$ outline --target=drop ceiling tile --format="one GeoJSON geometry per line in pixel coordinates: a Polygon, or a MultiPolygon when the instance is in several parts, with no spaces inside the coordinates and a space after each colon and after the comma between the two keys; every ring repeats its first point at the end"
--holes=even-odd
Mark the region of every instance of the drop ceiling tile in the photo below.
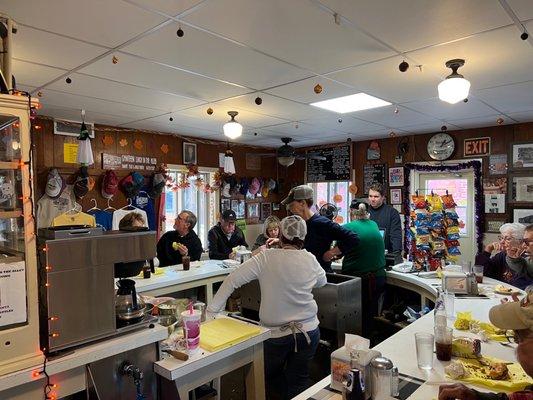
{"type": "Polygon", "coordinates": [[[363,29],[395,47],[398,51],[406,51],[425,46],[444,42],[456,39],[489,29],[509,24],[511,20],[497,1],[489,2],[482,0],[457,0],[421,2],[417,0],[391,1],[383,0],[354,2],[353,0],[321,0],[335,11],[348,18],[363,29]]]}
{"type": "Polygon", "coordinates": [[[533,19],[533,3],[529,0],[507,0],[507,2],[517,16],[522,21],[533,19]]]}
{"type": "Polygon", "coordinates": [[[414,52],[410,54],[426,68],[431,71],[437,71],[442,78],[450,74],[451,70],[445,67],[445,62],[451,59],[462,58],[467,62],[458,71],[471,82],[471,90],[475,91],[485,88],[532,80],[533,60],[531,53],[531,44],[520,39],[515,25],[485,33],[462,40],[414,52]]]}
{"type": "Polygon", "coordinates": [[[354,94],[360,92],[361,90],[347,84],[338,83],[328,79],[315,77],[288,84],[272,89],[265,91],[268,93],[287,99],[306,104],[326,100],[333,98],[354,94]],[[318,94],[314,93],[314,88],[318,83],[322,88],[322,92],[318,94]]]}
{"type": "MultiPolygon", "coordinates": [[[[399,130],[400,135],[407,134],[418,134],[438,132],[441,130],[442,123],[438,124],[418,124],[410,126],[406,126],[399,130]]],[[[451,128],[455,129],[457,127],[447,124],[451,128]]]]}
{"type": "MultiPolygon", "coordinates": [[[[181,38],[176,37],[176,24],[172,24],[155,33],[147,36],[124,48],[124,52],[140,55],[154,60],[219,79],[257,89],[274,86],[299,79],[309,75],[309,73],[246,48],[196,29],[184,26],[185,36],[181,38]]],[[[212,3],[206,8],[211,9],[216,3],[212,3]]]]}
{"type": "Polygon", "coordinates": [[[104,53],[106,49],[102,47],[95,46],[71,39],[63,37],[24,26],[19,26],[18,32],[13,38],[13,53],[14,57],[21,60],[30,61],[55,67],[67,69],[71,69],[104,53]]]}
{"type": "Polygon", "coordinates": [[[452,105],[437,98],[427,100],[417,101],[406,104],[406,106],[415,111],[420,112],[438,119],[447,120],[469,118],[483,116],[494,114],[495,110],[487,106],[475,98],[469,98],[468,103],[461,102],[452,105]]]}
{"type": "MultiPolygon", "coordinates": [[[[446,121],[458,127],[463,129],[478,128],[483,127],[496,126],[497,124],[496,120],[501,117],[498,113],[493,115],[490,115],[481,117],[452,120],[446,121]]],[[[511,120],[506,121],[504,120],[504,124],[515,123],[511,120]]]]}
{"type": "Polygon", "coordinates": [[[406,73],[399,72],[398,66],[401,61],[398,57],[385,60],[352,68],[335,73],[327,75],[328,77],[353,86],[369,94],[383,99],[393,103],[398,103],[420,99],[434,97],[437,93],[437,86],[440,82],[438,71],[434,70],[432,71],[424,65],[421,71],[412,64],[406,73]]]}
{"type": "Polygon", "coordinates": [[[111,55],[92,64],[80,70],[79,72],[126,83],[132,83],[145,87],[157,89],[165,92],[169,92],[184,96],[211,101],[243,94],[249,91],[246,89],[182,71],[139,58],[120,53],[118,56],[119,60],[118,64],[113,64],[111,55]]]}
{"type": "MultiPolygon", "coordinates": [[[[39,115],[47,116],[62,119],[77,121],[81,120],[80,110],[78,109],[56,107],[43,104],[43,107],[39,111],[39,115]]],[[[93,111],[88,110],[85,117],[87,122],[117,126],[128,121],[127,117],[91,112],[93,111]]]]}
{"type": "Polygon", "coordinates": [[[525,111],[533,109],[533,80],[531,81],[513,85],[502,86],[493,88],[480,90],[476,92],[476,96],[504,113],[525,111]]]}
{"type": "Polygon", "coordinates": [[[531,110],[515,113],[509,113],[508,115],[517,121],[522,123],[525,122],[532,122],[533,120],[533,109],[531,110]]]}
{"type": "Polygon", "coordinates": [[[402,106],[397,106],[398,113],[395,113],[396,106],[392,105],[390,106],[361,111],[351,114],[353,117],[385,126],[390,128],[397,129],[410,125],[426,123],[433,123],[438,124],[439,120],[435,118],[416,112],[402,106]]]}
{"type": "Polygon", "coordinates": [[[38,28],[110,47],[114,47],[147,30],[162,22],[165,18],[122,1],[94,0],[89,1],[81,0],[48,0],[45,5],[41,0],[26,0],[22,1],[0,0],[0,8],[5,14],[9,15],[18,22],[38,28]]]}
{"type": "MultiPolygon", "coordinates": [[[[276,133],[282,134],[289,137],[299,137],[297,136],[312,137],[322,135],[324,135],[326,130],[325,128],[312,124],[303,123],[302,121],[297,123],[288,123],[276,125],[271,126],[264,129],[276,133]]],[[[338,131],[337,134],[341,134],[338,131]]]]}
{"type": "Polygon", "coordinates": [[[32,63],[16,60],[12,60],[13,75],[15,76],[17,84],[29,85],[37,87],[42,85],[62,75],[65,71],[60,69],[37,65],[32,63]]]}
{"type": "Polygon", "coordinates": [[[199,0],[129,0],[130,3],[138,4],[148,10],[153,10],[162,12],[171,16],[176,16],[189,9],[205,1],[199,0]]]}
{"type": "Polygon", "coordinates": [[[72,84],[67,84],[63,80],[53,83],[50,88],[56,90],[79,95],[118,102],[168,111],[172,111],[183,108],[198,105],[201,101],[192,100],[175,95],[166,94],[152,90],[123,84],[79,74],[72,74],[72,84]]]}
{"type": "Polygon", "coordinates": [[[111,113],[118,116],[125,117],[127,121],[136,120],[162,114],[162,111],[153,109],[135,106],[133,105],[76,95],[74,94],[47,89],[42,91],[43,95],[40,99],[41,103],[48,107],[70,109],[76,109],[79,115],[80,109],[85,109],[86,111],[101,114],[106,114],[111,113]]]}
{"type": "Polygon", "coordinates": [[[332,16],[321,10],[309,0],[272,0],[268,1],[258,0],[219,0],[185,17],[185,20],[227,36],[279,58],[309,69],[317,73],[321,73],[356,64],[385,57],[393,53],[370,37],[344,24],[336,25],[332,16]],[[238,12],[232,12],[228,10],[238,10],[238,12]]]}
{"type": "MultiPolygon", "coordinates": [[[[377,130],[383,128],[383,126],[370,122],[364,121],[360,119],[353,118],[347,115],[341,116],[332,116],[324,118],[317,118],[303,121],[307,124],[315,126],[323,129],[337,131],[345,133],[353,133],[377,130]]],[[[360,113],[352,113],[357,115],[360,113]]]]}

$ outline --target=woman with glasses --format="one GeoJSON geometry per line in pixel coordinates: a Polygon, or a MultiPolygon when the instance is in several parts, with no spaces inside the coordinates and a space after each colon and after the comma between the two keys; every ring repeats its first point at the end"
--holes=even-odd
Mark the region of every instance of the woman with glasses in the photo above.
{"type": "Polygon", "coordinates": [[[533,285],[533,223],[532,225],[527,226],[525,230],[523,239],[510,245],[507,251],[506,263],[516,276],[515,283],[514,285],[522,289],[529,285],[533,285]]]}
{"type": "Polygon", "coordinates": [[[484,275],[523,289],[528,284],[522,281],[522,274],[518,273],[507,264],[507,249],[518,246],[524,234],[525,226],[519,223],[505,223],[500,229],[501,234],[498,242],[491,243],[486,246],[483,252],[479,253],[476,257],[475,264],[484,266],[484,275]],[[497,254],[492,255],[493,251],[497,254]]]}

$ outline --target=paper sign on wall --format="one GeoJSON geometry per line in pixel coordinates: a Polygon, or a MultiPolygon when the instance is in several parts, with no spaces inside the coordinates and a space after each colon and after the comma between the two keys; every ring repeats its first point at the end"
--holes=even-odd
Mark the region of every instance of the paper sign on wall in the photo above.
{"type": "Polygon", "coordinates": [[[64,163],[76,164],[77,162],[78,143],[65,143],[63,144],[64,150],[64,163]]]}
{"type": "Polygon", "coordinates": [[[15,263],[0,264],[0,327],[27,322],[26,296],[26,286],[25,265],[25,261],[13,262],[15,263]]]}

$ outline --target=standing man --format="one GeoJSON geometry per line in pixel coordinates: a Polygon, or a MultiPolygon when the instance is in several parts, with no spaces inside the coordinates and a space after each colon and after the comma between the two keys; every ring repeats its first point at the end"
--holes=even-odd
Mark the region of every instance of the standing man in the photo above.
{"type": "Polygon", "coordinates": [[[378,183],[374,183],[369,187],[368,201],[370,205],[370,218],[378,224],[379,229],[384,230],[385,249],[387,249],[389,254],[393,255],[395,259],[395,263],[400,263],[402,260],[401,254],[402,250],[402,236],[400,216],[397,210],[395,210],[391,205],[384,204],[385,196],[385,190],[382,184],[378,183]]]}
{"type": "Polygon", "coordinates": [[[243,232],[236,226],[236,213],[232,210],[225,210],[221,216],[220,222],[208,231],[209,255],[210,259],[215,259],[222,260],[232,258],[233,254],[233,248],[237,246],[241,246],[249,247],[245,240],[243,232]]]}
{"type": "MultiPolygon", "coordinates": [[[[359,240],[357,234],[348,230],[333,222],[327,218],[315,213],[310,209],[313,204],[314,193],[312,187],[305,185],[300,185],[290,190],[289,195],[280,203],[286,206],[288,211],[303,218],[307,226],[307,233],[304,243],[304,248],[315,256],[317,260],[326,272],[332,272],[331,265],[332,260],[338,258],[343,254],[346,254],[358,244],[359,240]],[[336,241],[336,246],[331,248],[333,241],[336,241]]],[[[280,239],[269,239],[266,244],[268,245],[280,239]]]]}
{"type": "Polygon", "coordinates": [[[194,230],[197,220],[195,214],[188,210],[184,210],[175,218],[174,230],[167,232],[162,236],[157,244],[157,255],[161,267],[180,264],[182,263],[182,257],[188,255],[191,261],[199,261],[203,250],[202,243],[194,230]]]}

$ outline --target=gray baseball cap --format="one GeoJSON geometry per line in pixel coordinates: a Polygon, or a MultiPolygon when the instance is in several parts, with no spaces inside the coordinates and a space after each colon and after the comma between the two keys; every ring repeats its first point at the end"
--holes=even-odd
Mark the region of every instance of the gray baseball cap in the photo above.
{"type": "Polygon", "coordinates": [[[309,199],[313,199],[314,195],[314,191],[310,186],[306,185],[300,185],[291,189],[288,195],[281,203],[283,205],[287,205],[294,201],[304,200],[309,199]]]}

